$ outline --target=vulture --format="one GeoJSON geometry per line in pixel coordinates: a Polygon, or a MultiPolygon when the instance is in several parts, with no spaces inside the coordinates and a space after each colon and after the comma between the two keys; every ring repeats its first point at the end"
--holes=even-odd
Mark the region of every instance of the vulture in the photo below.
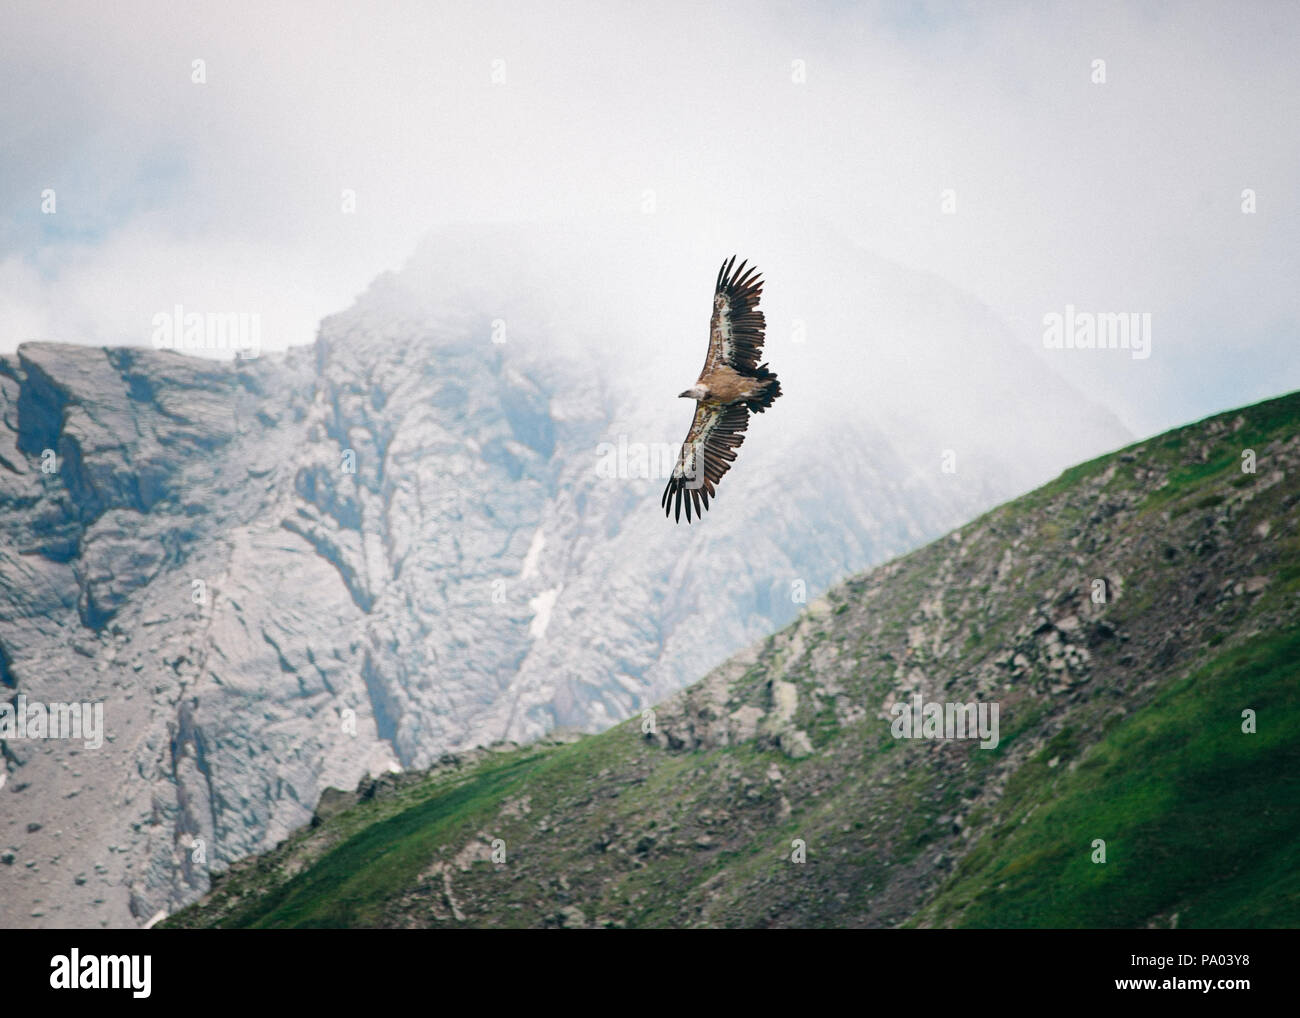
{"type": "Polygon", "coordinates": [[[764,412],[782,392],[776,375],[769,371],[766,363],[758,364],[764,341],[764,312],[757,310],[764,282],[754,266],[746,270],[747,261],[735,268],[735,255],[724,261],[716,280],[706,361],[696,383],[678,396],[696,400],[693,420],[661,500],[665,513],[680,522],[683,505],[689,525],[693,511],[698,518],[716,494],[716,486],[730,467],[745,436],[750,414],[764,412]]]}

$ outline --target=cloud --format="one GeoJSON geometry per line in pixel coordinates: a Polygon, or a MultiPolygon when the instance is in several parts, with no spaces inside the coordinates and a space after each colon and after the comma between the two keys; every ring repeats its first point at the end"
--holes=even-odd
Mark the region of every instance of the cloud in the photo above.
{"type": "MultiPolygon", "coordinates": [[[[1300,384],[1296,298],[1297,12],[1284,4],[1233,10],[1218,5],[1005,7],[937,5],[673,5],[612,11],[599,5],[345,4],[131,4],[126,14],[89,4],[8,4],[0,37],[0,125],[11,144],[0,172],[0,351],[32,337],[88,343],[148,342],[151,315],[178,303],[202,311],[260,311],[267,345],[310,342],[321,316],[344,306],[381,271],[401,265],[428,230],[459,222],[602,220],[614,244],[623,232],[664,253],[708,243],[722,253],[763,246],[767,222],[825,222],[879,255],[952,280],[1009,321],[1027,348],[1142,433],[1300,384]],[[1153,351],[1150,360],[1041,350],[1042,316],[1066,307],[1153,314],[1153,351]],[[44,188],[58,194],[56,216],[38,210],[44,188]],[[1244,188],[1257,191],[1258,213],[1240,213],[1244,188]],[[1092,82],[1096,59],[1106,60],[1106,84],[1092,82]],[[193,83],[193,60],[202,60],[207,83],[193,83]],[[355,214],[342,211],[346,191],[355,194],[355,214]],[[665,228],[646,229],[648,207],[665,228]],[[940,205],[950,189],[956,214],[940,205]]],[[[590,284],[599,286],[606,267],[594,252],[590,284]]]]}

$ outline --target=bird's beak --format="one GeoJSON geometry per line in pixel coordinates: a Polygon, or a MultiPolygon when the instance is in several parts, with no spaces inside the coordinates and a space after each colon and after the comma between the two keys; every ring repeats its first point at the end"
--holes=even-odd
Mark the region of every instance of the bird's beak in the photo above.
{"type": "Polygon", "coordinates": [[[692,395],[689,390],[679,393],[679,398],[688,398],[692,395]]]}

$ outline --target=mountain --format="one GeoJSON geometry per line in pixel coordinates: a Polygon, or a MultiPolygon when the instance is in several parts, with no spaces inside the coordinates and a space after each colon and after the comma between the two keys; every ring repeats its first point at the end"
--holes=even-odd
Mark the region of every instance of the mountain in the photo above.
{"type": "Polygon", "coordinates": [[[1072,468],[1052,482],[903,557],[834,587],[786,628],[748,648],[652,711],[598,735],[495,747],[450,757],[431,770],[362,781],[353,793],[327,792],[311,823],[268,854],[234,865],[205,900],[167,921],[171,926],[629,926],[1281,927],[1300,920],[1300,392],[1184,427],[1072,468]],[[999,708],[995,738],[902,738],[893,730],[919,693],[922,702],[999,708]]]}
{"type": "MultiPolygon", "coordinates": [[[[221,362],[164,350],[29,343],[0,360],[0,679],[12,704],[103,703],[103,741],[4,738],[0,796],[0,921],[11,926],[137,926],[196,899],[229,863],[274,846],[311,818],[323,791],[502,740],[531,741],[557,728],[597,732],[660,700],[792,618],[833,581],[904,551],[1046,478],[1073,459],[1121,444],[1125,430],[1050,372],[984,308],[943,284],[801,227],[768,252],[769,355],[787,390],[779,412],[758,419],[708,518],[689,527],[664,520],[652,460],[685,434],[691,407],[673,398],[698,370],[719,243],[700,235],[666,259],[628,230],[615,246],[579,228],[471,226],[434,235],[401,271],[381,275],[349,309],[324,321],[314,347],[221,362]]],[[[636,229],[673,229],[659,219],[636,229]]]]}

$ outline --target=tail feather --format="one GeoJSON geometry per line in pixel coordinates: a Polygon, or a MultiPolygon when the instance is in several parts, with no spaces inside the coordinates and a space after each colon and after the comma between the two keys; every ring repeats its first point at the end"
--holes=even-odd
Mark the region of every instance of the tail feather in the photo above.
{"type": "Polygon", "coordinates": [[[752,412],[759,413],[766,409],[782,394],[779,381],[776,375],[769,370],[765,362],[755,370],[753,377],[757,380],[764,382],[760,396],[754,400],[747,401],[746,406],[752,412]]]}

